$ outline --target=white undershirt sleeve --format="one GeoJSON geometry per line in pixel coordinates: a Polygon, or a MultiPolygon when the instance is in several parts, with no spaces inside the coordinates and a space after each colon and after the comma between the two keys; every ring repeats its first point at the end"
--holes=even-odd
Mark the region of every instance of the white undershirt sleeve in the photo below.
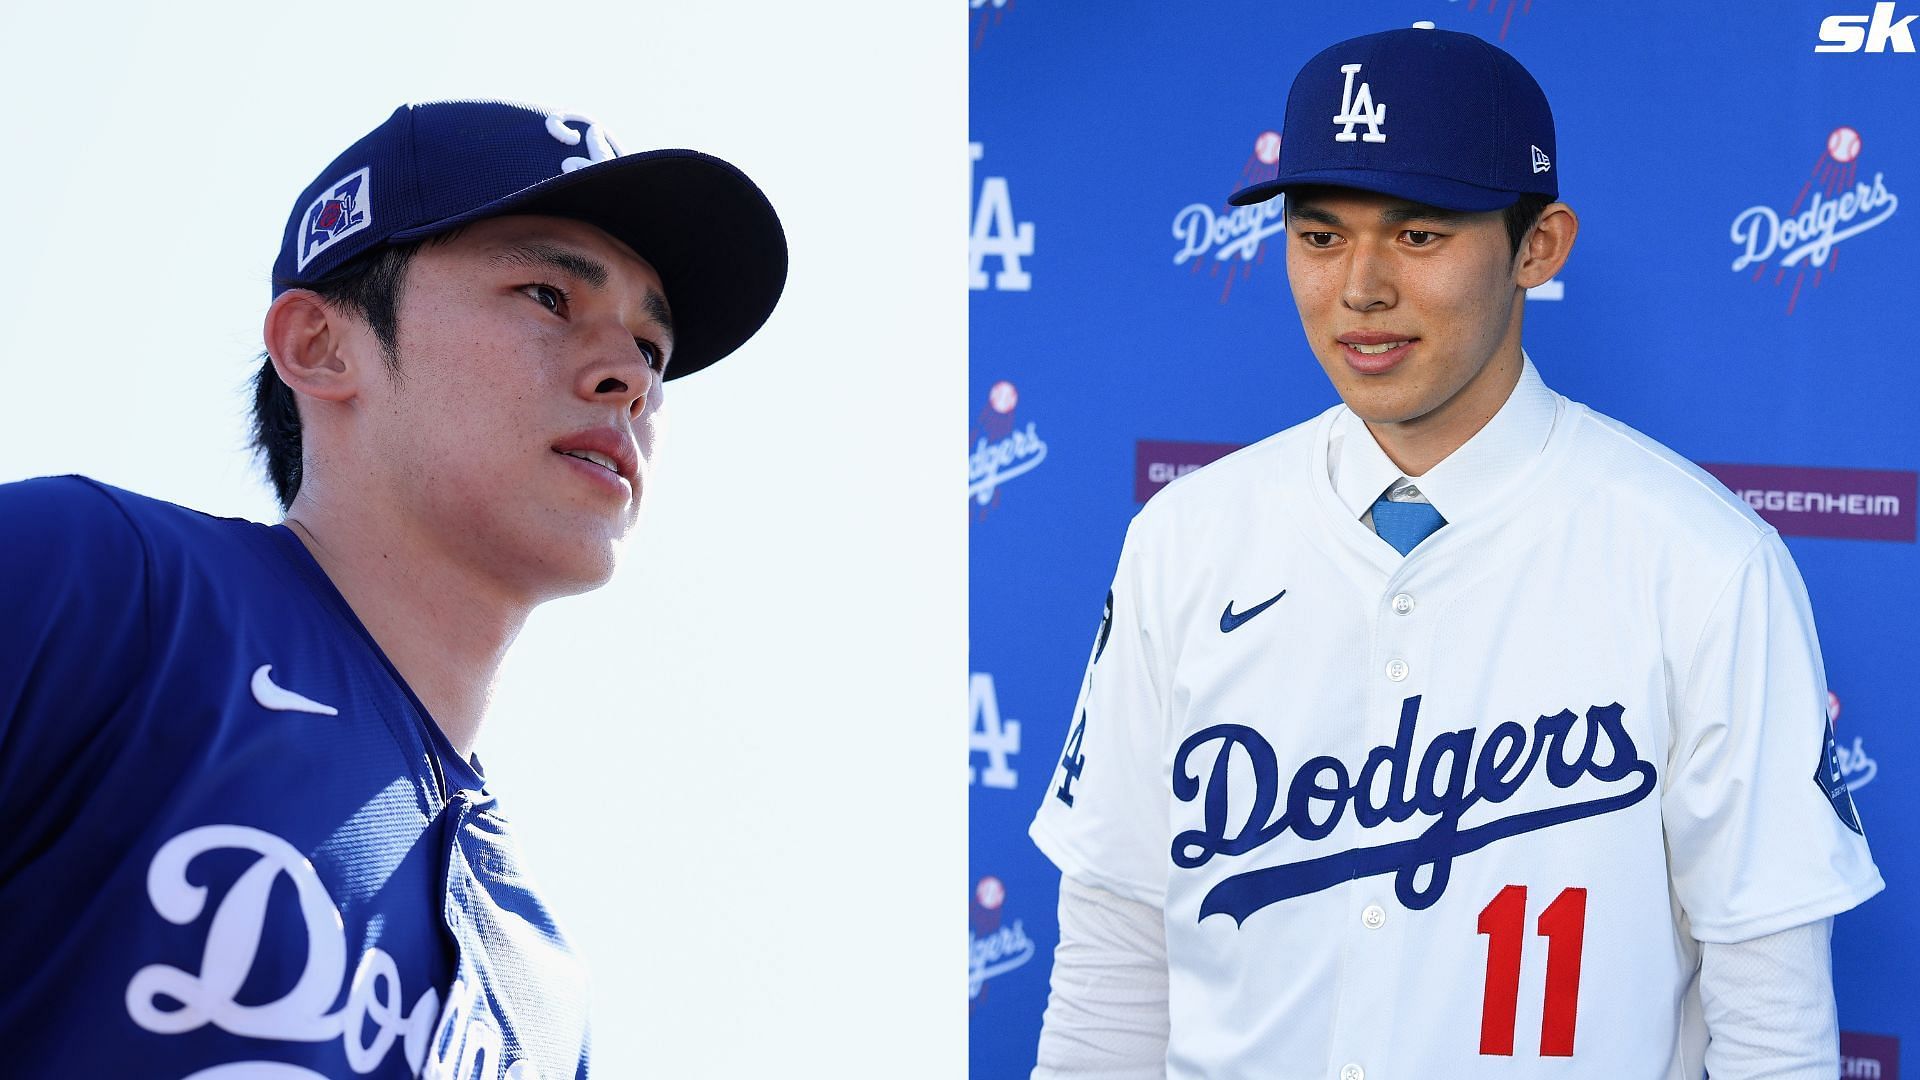
{"type": "Polygon", "coordinates": [[[1700,992],[1709,1038],[1706,1054],[1707,1075],[1713,1080],[1832,1080],[1839,1072],[1837,1016],[1831,981],[1830,939],[1833,919],[1826,918],[1738,943],[1703,943],[1700,992]]]}
{"type": "Polygon", "coordinates": [[[1049,997],[1032,1080],[1164,1080],[1169,1027],[1167,964],[1162,911],[1155,907],[1062,876],[1059,906],[1060,941],[1054,956],[1049,997]]]}

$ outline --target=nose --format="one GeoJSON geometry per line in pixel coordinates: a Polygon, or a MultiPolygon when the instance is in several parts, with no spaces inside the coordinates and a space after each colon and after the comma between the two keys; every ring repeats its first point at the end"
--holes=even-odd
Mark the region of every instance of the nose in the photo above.
{"type": "Polygon", "coordinates": [[[1356,244],[1348,259],[1341,295],[1343,305],[1356,312],[1392,307],[1397,298],[1391,279],[1387,260],[1365,249],[1364,245],[1356,244]]]}
{"type": "Polygon", "coordinates": [[[651,403],[659,400],[659,377],[642,346],[622,328],[617,327],[597,336],[594,346],[592,362],[578,374],[576,388],[582,397],[592,401],[615,403],[632,418],[638,419],[651,403]]]}

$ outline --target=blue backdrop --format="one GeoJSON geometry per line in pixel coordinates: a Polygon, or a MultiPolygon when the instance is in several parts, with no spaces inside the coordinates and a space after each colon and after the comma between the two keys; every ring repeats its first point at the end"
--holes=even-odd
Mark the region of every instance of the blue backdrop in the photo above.
{"type": "Polygon", "coordinates": [[[1229,210],[1225,196],[1270,165],[1290,78],[1308,57],[1338,39],[1426,20],[1498,42],[1534,72],[1555,108],[1562,196],[1580,215],[1583,229],[1566,270],[1529,299],[1525,341],[1549,386],[1634,426],[1711,468],[1781,528],[1807,580],[1822,638],[1843,765],[1889,889],[1836,923],[1835,961],[1846,1075],[1898,1078],[1898,1044],[1920,1041],[1916,774],[1920,774],[1920,732],[1908,723],[1920,588],[1913,522],[1920,350],[1908,329],[1920,280],[1912,254],[1920,222],[1920,144],[1920,55],[1912,52],[1920,0],[1619,5],[1550,0],[1398,0],[1345,4],[970,1],[971,95],[971,720],[970,993],[972,1076],[1023,1077],[1032,1066],[1056,929],[1057,874],[1024,834],[1055,764],[1126,523],[1147,493],[1183,469],[1312,416],[1336,401],[1298,329],[1272,209],[1229,210]]]}

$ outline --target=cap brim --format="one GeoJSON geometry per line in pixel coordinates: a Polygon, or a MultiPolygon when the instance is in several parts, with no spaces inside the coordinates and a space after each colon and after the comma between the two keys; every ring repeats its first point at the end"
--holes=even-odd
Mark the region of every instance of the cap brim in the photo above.
{"type": "Polygon", "coordinates": [[[736,350],[766,323],[783,290],[788,266],[787,244],[778,218],[764,194],[739,170],[723,160],[691,150],[665,149],[620,156],[560,175],[460,215],[392,235],[389,242],[402,242],[440,233],[472,221],[507,214],[548,214],[587,221],[628,245],[659,272],[674,319],[674,344],[665,379],[672,380],[705,368],[736,350]]]}
{"type": "Polygon", "coordinates": [[[1423,175],[1365,170],[1323,170],[1296,174],[1250,186],[1232,194],[1227,201],[1232,205],[1248,205],[1268,200],[1290,189],[1305,187],[1342,187],[1383,194],[1448,210],[1478,212],[1504,209],[1519,200],[1519,193],[1486,188],[1454,180],[1423,175]]]}

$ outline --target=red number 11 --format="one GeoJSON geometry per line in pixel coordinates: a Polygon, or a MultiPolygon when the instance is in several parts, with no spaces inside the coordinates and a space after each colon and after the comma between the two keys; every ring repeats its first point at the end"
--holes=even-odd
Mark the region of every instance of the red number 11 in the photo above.
{"type": "MultiPolygon", "coordinates": [[[[1527,887],[1511,884],[1502,889],[1479,915],[1478,932],[1489,937],[1480,1047],[1481,1055],[1512,1056],[1525,924],[1527,887]]],[[[1540,1047],[1541,1056],[1571,1057],[1573,1052],[1584,929],[1587,889],[1568,887],[1541,914],[1535,928],[1549,941],[1540,1047]]]]}

